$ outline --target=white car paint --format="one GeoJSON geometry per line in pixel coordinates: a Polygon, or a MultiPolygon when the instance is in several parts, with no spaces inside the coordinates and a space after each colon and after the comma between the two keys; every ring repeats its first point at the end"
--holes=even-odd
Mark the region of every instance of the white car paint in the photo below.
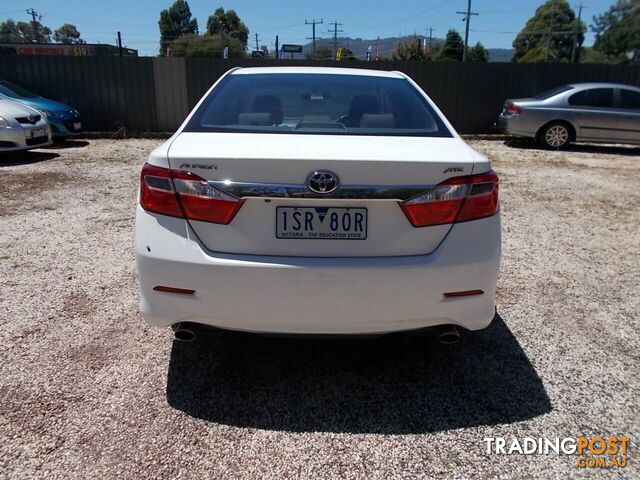
{"type": "MultiPolygon", "coordinates": [[[[493,318],[495,288],[499,269],[501,240],[499,211],[488,217],[457,223],[414,228],[395,199],[359,199],[247,197],[232,221],[226,225],[178,218],[147,211],[138,204],[136,224],[136,256],[141,288],[141,309],[146,320],[153,325],[167,326],[182,322],[193,322],[227,329],[266,333],[351,334],[395,332],[451,323],[473,331],[488,326],[493,318]],[[274,233],[275,210],[281,205],[366,207],[369,212],[369,231],[366,241],[277,239],[274,233]],[[157,285],[193,290],[193,295],[155,291],[157,285]],[[443,293],[478,290],[483,294],[448,298],[443,293]]],[[[147,163],[158,167],[191,172],[209,181],[302,184],[314,168],[336,172],[342,185],[432,186],[452,177],[483,174],[492,170],[488,160],[465,144],[442,115],[453,136],[445,138],[397,136],[303,135],[256,133],[182,132],[194,112],[170,139],[151,153],[147,163]]],[[[305,67],[272,67],[232,70],[229,75],[247,75],[263,73],[326,73],[404,78],[417,86],[401,73],[366,70],[305,67]]]]}
{"type": "Polygon", "coordinates": [[[30,107],[8,99],[0,99],[0,153],[5,152],[14,152],[18,151],[44,147],[52,144],[51,131],[50,127],[44,114],[30,107]],[[24,119],[35,116],[40,118],[36,121],[31,122],[24,119]]]}

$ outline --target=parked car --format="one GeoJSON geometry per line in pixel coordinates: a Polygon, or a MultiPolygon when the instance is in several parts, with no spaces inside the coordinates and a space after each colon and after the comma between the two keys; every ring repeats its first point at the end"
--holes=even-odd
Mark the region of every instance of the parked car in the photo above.
{"type": "Polygon", "coordinates": [[[37,148],[44,147],[52,144],[51,130],[44,115],[30,107],[11,100],[0,99],[0,153],[5,152],[12,152],[37,148]]]}
{"type": "Polygon", "coordinates": [[[377,334],[440,326],[444,339],[455,340],[457,326],[472,330],[486,328],[495,316],[494,299],[501,249],[498,179],[487,159],[467,145],[420,87],[403,73],[341,68],[297,67],[233,68],[208,91],[175,134],[152,152],[142,170],[136,224],[136,252],[143,316],[154,326],[175,326],[177,338],[193,339],[194,325],[253,332],[285,334],[377,334]]]}
{"type": "Polygon", "coordinates": [[[640,88],[627,85],[607,83],[578,83],[560,87],[531,98],[506,100],[498,123],[504,131],[517,135],[534,138],[543,146],[549,148],[561,148],[573,141],[640,144],[640,88]]]}
{"type": "Polygon", "coordinates": [[[54,100],[48,99],[30,91],[25,88],[4,80],[0,79],[0,98],[8,98],[32,107],[37,109],[45,114],[51,127],[53,137],[59,139],[63,139],[82,131],[82,126],[80,113],[72,107],[54,100]]]}

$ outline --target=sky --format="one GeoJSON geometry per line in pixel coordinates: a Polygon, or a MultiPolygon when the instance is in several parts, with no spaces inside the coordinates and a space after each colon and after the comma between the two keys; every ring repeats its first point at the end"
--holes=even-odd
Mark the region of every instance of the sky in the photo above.
{"type": "MultiPolygon", "coordinates": [[[[322,19],[324,23],[316,26],[316,36],[329,37],[330,22],[339,21],[342,36],[371,39],[412,34],[428,35],[428,28],[433,27],[433,37],[444,37],[448,28],[455,28],[463,35],[465,25],[457,11],[466,10],[467,0],[407,0],[385,1],[324,0],[320,2],[300,0],[255,1],[243,0],[188,0],[192,13],[197,19],[201,31],[205,30],[208,16],[219,6],[229,9],[234,9],[250,30],[250,46],[255,44],[254,34],[258,33],[260,45],[267,45],[270,50],[274,48],[275,36],[279,35],[280,43],[304,44],[311,35],[311,25],[305,25],[305,20],[322,19]]],[[[140,56],[157,55],[159,38],[158,21],[160,11],[172,4],[174,0],[0,0],[0,19],[12,18],[18,21],[31,20],[25,10],[33,7],[42,17],[42,22],[53,30],[66,22],[74,24],[88,43],[116,43],[116,31],[121,31],[124,45],[138,50],[140,56]]],[[[533,14],[543,0],[472,0],[472,11],[480,14],[471,18],[469,43],[474,44],[479,41],[487,48],[510,48],[516,34],[533,14]]],[[[589,26],[592,22],[592,17],[607,10],[614,0],[583,0],[582,18],[589,26]]],[[[584,45],[592,45],[594,38],[589,30],[584,45]]],[[[576,10],[579,0],[569,0],[576,10]]]]}

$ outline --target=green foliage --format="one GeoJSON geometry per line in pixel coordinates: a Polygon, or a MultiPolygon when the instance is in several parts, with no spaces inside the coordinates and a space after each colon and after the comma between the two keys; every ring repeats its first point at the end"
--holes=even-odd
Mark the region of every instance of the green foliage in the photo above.
{"type": "Polygon", "coordinates": [[[207,32],[211,35],[219,34],[223,31],[225,36],[239,40],[246,49],[248,39],[249,31],[248,27],[243,23],[234,10],[228,10],[225,12],[224,8],[221,7],[216,9],[213,15],[209,16],[207,23],[207,32]]]}
{"type": "Polygon", "coordinates": [[[11,19],[9,19],[4,22],[0,23],[0,42],[5,43],[24,43],[27,41],[23,36],[15,21],[11,19]]]}
{"type": "Polygon", "coordinates": [[[545,61],[540,59],[540,48],[545,56],[550,29],[551,33],[549,45],[549,60],[552,56],[558,60],[571,61],[574,39],[577,39],[576,48],[580,48],[584,40],[584,34],[586,30],[585,24],[577,19],[574,11],[566,0],[548,0],[539,7],[532,18],[528,20],[525,26],[517,35],[512,44],[516,51],[515,52],[512,61],[521,62],[532,61],[545,61]]]}
{"type": "Polygon", "coordinates": [[[159,20],[160,40],[160,55],[165,56],[169,45],[179,37],[186,34],[198,34],[198,28],[197,20],[191,18],[191,12],[187,0],[176,0],[170,8],[161,11],[159,20]]]}
{"type": "Polygon", "coordinates": [[[16,24],[19,34],[23,38],[22,43],[51,43],[51,32],[50,28],[43,25],[38,21],[34,22],[19,22],[16,24]]]}
{"type": "Polygon", "coordinates": [[[342,55],[341,57],[341,61],[348,61],[357,60],[357,58],[353,51],[348,47],[343,47],[342,55]]]}
{"type": "Polygon", "coordinates": [[[392,55],[392,59],[395,61],[422,61],[427,60],[427,52],[422,48],[421,41],[417,36],[409,40],[401,41],[396,48],[392,55]]]}
{"type": "MultiPolygon", "coordinates": [[[[222,58],[223,54],[223,45],[221,35],[208,35],[186,34],[182,35],[171,44],[171,54],[175,57],[205,57],[222,58]]],[[[243,58],[245,55],[245,49],[241,42],[235,38],[225,37],[224,43],[229,49],[229,58],[243,58]]]]}
{"type": "Polygon", "coordinates": [[[529,49],[523,57],[518,61],[524,63],[541,63],[547,61],[553,61],[557,60],[556,52],[550,49],[547,56],[547,49],[543,46],[533,48],[529,49]]]}
{"type": "Polygon", "coordinates": [[[462,61],[463,57],[464,45],[463,39],[457,31],[451,28],[447,33],[446,38],[435,58],[436,61],[462,61]]]}
{"type": "Polygon", "coordinates": [[[326,45],[322,44],[316,44],[316,52],[310,51],[305,53],[305,59],[314,61],[318,61],[333,60],[333,50],[326,45]]]}
{"type": "Polygon", "coordinates": [[[610,61],[608,57],[599,51],[593,48],[585,48],[581,51],[580,60],[581,63],[594,63],[598,64],[607,63],[610,61]]]}
{"type": "Polygon", "coordinates": [[[86,42],[80,38],[81,34],[77,29],[75,25],[69,24],[64,24],[54,32],[54,40],[59,43],[66,44],[82,44],[86,42]]]}
{"type": "Polygon", "coordinates": [[[471,62],[481,62],[486,63],[489,59],[489,53],[479,41],[475,46],[470,48],[467,55],[467,60],[471,62]]]}
{"type": "Polygon", "coordinates": [[[7,43],[51,43],[51,29],[37,21],[35,22],[15,22],[12,18],[0,23],[0,42],[7,43]]]}
{"type": "Polygon", "coordinates": [[[594,24],[590,27],[596,34],[594,49],[604,55],[607,60],[616,62],[623,62],[628,60],[627,54],[636,50],[636,57],[640,55],[640,35],[640,0],[619,0],[606,12],[593,18],[594,24]]]}

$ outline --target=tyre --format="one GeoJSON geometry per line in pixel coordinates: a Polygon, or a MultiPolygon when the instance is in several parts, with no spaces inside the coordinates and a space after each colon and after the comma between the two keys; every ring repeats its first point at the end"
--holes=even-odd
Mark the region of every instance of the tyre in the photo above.
{"type": "Polygon", "coordinates": [[[549,149],[560,149],[567,146],[572,141],[572,132],[568,124],[557,122],[549,124],[542,129],[539,136],[539,141],[542,146],[549,149]]]}

